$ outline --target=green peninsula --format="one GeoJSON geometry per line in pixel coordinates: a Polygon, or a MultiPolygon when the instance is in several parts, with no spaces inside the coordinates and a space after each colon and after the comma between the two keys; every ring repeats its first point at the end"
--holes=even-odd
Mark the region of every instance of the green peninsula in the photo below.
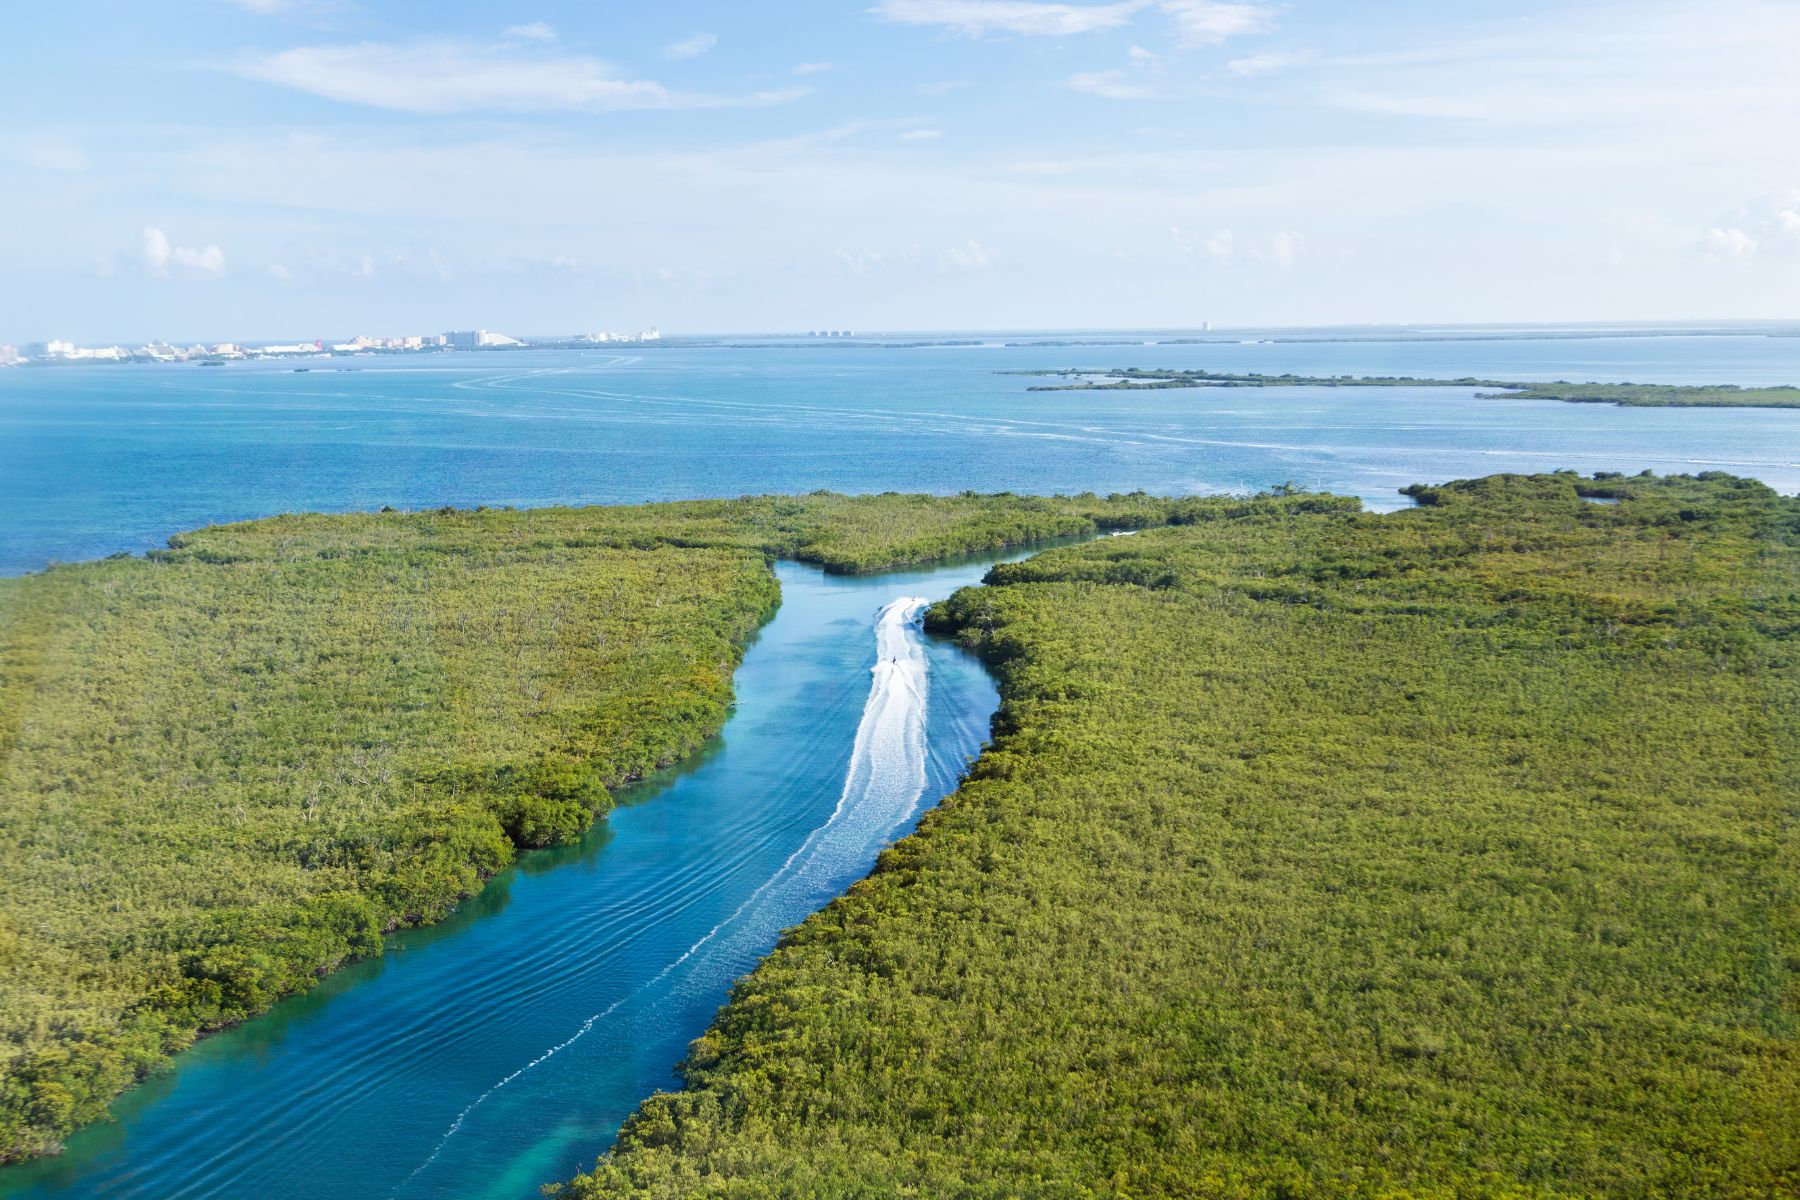
{"type": "Polygon", "coordinates": [[[1404,376],[1320,376],[1122,368],[1110,370],[1073,370],[1016,372],[1024,375],[1061,378],[1069,382],[1030,386],[1028,392],[1265,387],[1449,387],[1482,389],[1483,397],[1556,400],[1573,403],[1597,403],[1628,407],[1729,407],[1800,408],[1800,386],[1742,387],[1734,384],[1694,385],[1498,381],[1476,378],[1439,379],[1404,376]]]}
{"type": "Polygon", "coordinates": [[[387,930],[439,919],[523,848],[570,841],[610,806],[610,789],[696,750],[723,725],[743,645],[779,598],[768,560],[779,554],[845,572],[1164,519],[1173,506],[1144,497],[819,496],[609,508],[288,516],[185,534],[150,559],[121,557],[0,581],[0,1152],[0,1161],[52,1151],[72,1128],[102,1116],[114,1095],[202,1033],[250,1017],[349,960],[379,953],[387,930]]]}
{"type": "Polygon", "coordinates": [[[1711,473],[1696,478],[1503,476],[1410,490],[1419,507],[1379,517],[1318,496],[1187,502],[1179,525],[1053,551],[1007,566],[931,611],[931,623],[986,656],[1003,684],[993,743],[964,783],[848,893],[790,933],[690,1049],[683,1090],[647,1101],[594,1172],[562,1186],[564,1200],[635,1197],[1184,1197],[1211,1200],[1528,1200],[1667,1197],[1774,1200],[1800,1187],[1800,503],[1754,482],[1711,473]]]}
{"type": "Polygon", "coordinates": [[[381,947],[388,929],[439,918],[522,848],[569,840],[609,807],[615,786],[691,752],[722,725],[743,644],[775,603],[774,556],[854,571],[1110,528],[1143,529],[1007,564],[932,611],[931,624],[986,657],[1003,686],[993,743],[962,786],[849,893],[790,933],[690,1050],[684,1091],[651,1097],[567,1198],[713,1196],[1203,1197],[1236,1200],[1787,1196],[1800,1182],[1800,502],[1741,478],[1555,474],[1410,488],[1415,509],[1373,516],[1346,498],[1281,492],[1254,498],[803,496],[610,508],[287,516],[182,535],[167,550],[0,581],[0,1146],[7,1158],[45,1152],[166,1055],[381,947]]]}

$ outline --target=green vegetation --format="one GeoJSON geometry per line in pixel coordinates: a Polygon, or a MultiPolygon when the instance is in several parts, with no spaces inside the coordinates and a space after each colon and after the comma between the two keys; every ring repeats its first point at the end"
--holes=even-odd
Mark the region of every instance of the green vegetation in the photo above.
{"type": "Polygon", "coordinates": [[[215,564],[240,560],[356,556],[404,551],[430,555],[493,552],[532,547],[642,549],[661,547],[730,548],[810,562],[835,572],[858,573],[989,549],[1164,521],[1172,503],[1144,495],[1041,497],[966,492],[950,497],[895,493],[850,497],[821,492],[799,497],[767,496],[618,507],[449,510],[416,514],[289,515],[177,536],[163,559],[198,558],[215,564]]]}
{"type": "Polygon", "coordinates": [[[1555,474],[1413,488],[1417,509],[1376,517],[1315,497],[1189,502],[1182,526],[1060,549],[1005,567],[932,611],[931,622],[985,654],[1003,682],[995,741],[966,782],[847,895],[803,924],[745,981],[685,1063],[686,1090],[649,1099],[592,1174],[562,1186],[563,1197],[1194,1197],[1208,1200],[1785,1197],[1800,1194],[1800,754],[1800,502],[1730,476],[1658,478],[1555,474]]]}
{"type": "Polygon", "coordinates": [[[0,1098],[0,1160],[49,1151],[71,1128],[100,1116],[117,1092],[202,1032],[249,1017],[351,958],[379,953],[386,930],[440,918],[523,848],[571,840],[610,804],[609,789],[693,751],[723,723],[742,646],[777,600],[769,556],[789,555],[847,571],[1166,518],[1172,506],[1146,497],[813,496],[618,508],[289,516],[184,534],[151,559],[119,558],[0,581],[0,1098]]]}
{"type": "Polygon", "coordinates": [[[1746,387],[1731,384],[1697,385],[1573,383],[1565,381],[1530,384],[1474,378],[1436,379],[1401,376],[1310,376],[1291,374],[1226,373],[1201,370],[1150,370],[1122,368],[1113,370],[1026,371],[1019,374],[1065,378],[1072,382],[1028,387],[1030,392],[1308,386],[1319,387],[1457,387],[1491,389],[1482,396],[1524,399],[1549,399],[1575,403],[1604,403],[1627,407],[1745,407],[1800,408],[1800,386],[1746,387]]]}
{"type": "Polygon", "coordinates": [[[1522,399],[1551,399],[1574,403],[1601,403],[1627,407],[1735,407],[1800,408],[1800,389],[1792,386],[1748,387],[1726,384],[1682,386],[1677,385],[1576,383],[1557,382],[1524,386],[1512,385],[1499,395],[1522,399]]]}

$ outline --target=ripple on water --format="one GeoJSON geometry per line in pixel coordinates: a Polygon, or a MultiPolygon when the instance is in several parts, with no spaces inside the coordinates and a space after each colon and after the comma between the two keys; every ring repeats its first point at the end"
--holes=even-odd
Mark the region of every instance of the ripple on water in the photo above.
{"type": "Polygon", "coordinates": [[[582,846],[529,856],[442,926],[396,936],[386,958],[354,966],[259,1019],[201,1044],[175,1070],[121,1101],[119,1123],[78,1134],[64,1159],[0,1172],[0,1196],[150,1198],[274,1195],[285,1197],[532,1197],[540,1184],[585,1168],[644,1094],[676,1083],[671,1069],[712,1017],[728,988],[780,934],[867,871],[876,853],[953,784],[984,738],[997,697],[984,671],[965,654],[918,632],[920,597],[940,597],[984,574],[988,561],[888,576],[841,578],[782,563],[783,606],[751,647],[737,678],[738,705],[721,739],[693,762],[634,790],[582,846]]]}

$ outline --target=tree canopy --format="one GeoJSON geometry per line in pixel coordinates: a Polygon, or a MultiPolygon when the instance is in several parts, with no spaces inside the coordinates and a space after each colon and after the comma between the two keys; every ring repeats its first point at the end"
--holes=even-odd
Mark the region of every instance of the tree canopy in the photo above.
{"type": "Polygon", "coordinates": [[[1800,839],[1795,832],[1800,706],[1800,502],[1730,476],[1587,478],[1561,473],[1412,488],[1419,508],[1377,517],[1301,496],[1189,502],[1183,524],[1053,551],[1007,566],[931,611],[931,625],[984,653],[1003,681],[993,743],[963,784],[849,893],[791,932],[690,1049],[683,1090],[647,1101],[593,1172],[562,1186],[565,1197],[1198,1197],[1228,1200],[1795,1196],[1800,1186],[1800,839]]]}

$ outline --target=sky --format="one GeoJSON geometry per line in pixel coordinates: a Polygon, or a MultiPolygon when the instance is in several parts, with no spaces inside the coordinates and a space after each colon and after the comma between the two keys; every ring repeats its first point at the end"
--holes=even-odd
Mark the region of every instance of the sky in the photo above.
{"type": "Polygon", "coordinates": [[[1592,3],[1263,0],[864,0],[764,3],[429,0],[16,0],[0,24],[0,342],[285,339],[485,328],[522,336],[660,327],[668,334],[730,331],[1181,328],[1215,325],[1800,318],[1800,4],[1794,0],[1592,3]]]}

